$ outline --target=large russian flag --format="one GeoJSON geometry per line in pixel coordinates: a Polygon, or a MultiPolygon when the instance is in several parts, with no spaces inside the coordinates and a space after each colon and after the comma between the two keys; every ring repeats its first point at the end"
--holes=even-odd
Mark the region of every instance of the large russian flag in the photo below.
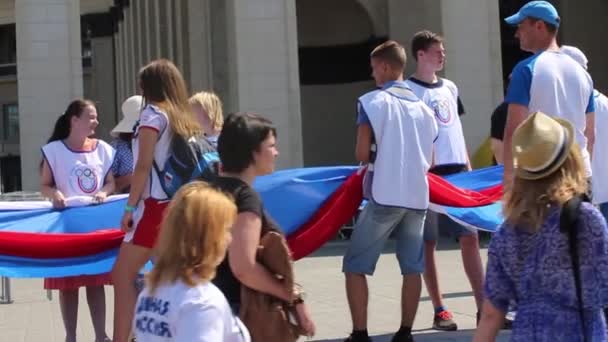
{"type": "MultiPolygon", "coordinates": [[[[19,202],[0,202],[0,275],[11,277],[57,277],[84,274],[96,274],[108,272],[112,266],[123,234],[117,229],[126,200],[126,196],[111,196],[106,203],[91,206],[87,198],[70,198],[69,208],[59,211],[52,209],[50,203],[41,201],[19,202]]],[[[284,170],[258,179],[254,186],[261,194],[265,207],[282,228],[287,237],[296,260],[313,252],[335,236],[341,227],[352,219],[362,204],[362,183],[363,173],[357,167],[322,167],[284,170]]],[[[471,229],[494,231],[502,221],[499,200],[501,193],[502,167],[493,167],[443,178],[429,174],[431,210],[443,213],[471,229]]]]}

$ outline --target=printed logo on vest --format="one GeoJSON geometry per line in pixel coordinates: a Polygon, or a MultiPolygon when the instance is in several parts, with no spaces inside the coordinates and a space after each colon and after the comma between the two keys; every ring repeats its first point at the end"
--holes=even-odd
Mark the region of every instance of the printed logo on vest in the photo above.
{"type": "Polygon", "coordinates": [[[438,97],[433,99],[431,103],[431,108],[435,111],[435,116],[440,124],[447,125],[451,124],[452,120],[452,114],[450,108],[449,101],[444,98],[438,97]]]}
{"type": "Polygon", "coordinates": [[[86,194],[90,194],[95,193],[98,189],[98,181],[99,177],[96,171],[92,168],[87,165],[81,164],[77,164],[72,170],[71,175],[72,181],[70,182],[74,188],[74,182],[76,186],[74,190],[78,191],[79,190],[86,194]]]}

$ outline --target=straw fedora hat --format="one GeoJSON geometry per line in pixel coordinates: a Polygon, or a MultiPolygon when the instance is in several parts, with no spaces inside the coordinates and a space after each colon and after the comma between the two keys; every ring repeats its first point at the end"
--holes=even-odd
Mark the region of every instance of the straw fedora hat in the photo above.
{"type": "Polygon", "coordinates": [[[513,135],[512,142],[512,149],[514,161],[515,175],[523,179],[536,180],[548,176],[558,170],[565,161],[574,142],[574,128],[570,122],[557,118],[551,117],[541,112],[536,112],[532,114],[517,127],[513,135]]]}
{"type": "Polygon", "coordinates": [[[123,118],[113,129],[110,134],[115,137],[122,133],[133,133],[134,126],[139,118],[140,113],[142,106],[143,99],[140,95],[136,95],[130,97],[124,101],[121,107],[123,118]]]}

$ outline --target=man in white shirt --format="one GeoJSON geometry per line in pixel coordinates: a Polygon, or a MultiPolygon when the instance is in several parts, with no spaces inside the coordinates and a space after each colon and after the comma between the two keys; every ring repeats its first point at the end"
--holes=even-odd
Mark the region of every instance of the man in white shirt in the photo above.
{"type": "Polygon", "coordinates": [[[508,24],[517,26],[516,37],[520,38],[520,49],[534,53],[534,55],[518,63],[513,70],[505,101],[509,103],[507,123],[505,128],[504,145],[505,186],[509,187],[512,181],[513,161],[511,147],[511,139],[516,127],[531,113],[538,111],[570,121],[576,129],[576,140],[581,149],[588,178],[592,177],[591,158],[595,137],[594,131],[595,109],[593,94],[593,85],[590,75],[576,62],[561,51],[557,43],[557,33],[561,20],[555,7],[546,1],[532,1],[523,6],[517,13],[505,19],[508,24]]]}
{"type": "MultiPolygon", "coordinates": [[[[432,32],[425,30],[415,34],[411,44],[412,53],[417,63],[415,73],[407,79],[406,83],[410,86],[416,95],[432,109],[438,126],[438,138],[434,145],[434,154],[433,165],[429,172],[442,176],[470,171],[471,167],[460,118],[464,111],[456,85],[450,80],[439,77],[435,74],[443,69],[445,60],[445,51],[442,37],[432,32]]],[[[424,238],[425,242],[425,265],[424,280],[435,310],[433,321],[433,328],[437,330],[457,330],[457,325],[454,321],[451,313],[444,304],[439,286],[439,282],[435,260],[435,252],[438,236],[438,229],[440,225],[447,228],[459,241],[465,270],[471,286],[479,313],[483,300],[483,281],[484,273],[479,248],[478,236],[476,231],[469,230],[443,215],[429,212],[425,224],[424,238]]]]}
{"type": "Polygon", "coordinates": [[[403,80],[406,57],[404,48],[396,42],[388,41],[377,47],[371,54],[372,74],[379,88],[360,97],[358,105],[356,156],[359,161],[368,165],[365,182],[370,184],[368,195],[369,202],[357,220],[343,264],[343,270],[346,276],[346,288],[354,331],[345,341],[352,342],[371,342],[367,329],[367,315],[368,293],[366,275],[372,275],[386,241],[394,230],[397,239],[396,252],[403,278],[401,327],[393,337],[392,342],[413,342],[411,331],[421,293],[421,274],[424,270],[423,255],[423,225],[429,202],[429,189],[426,174],[432,162],[433,142],[437,136],[437,126],[430,108],[420,101],[403,80]]]}

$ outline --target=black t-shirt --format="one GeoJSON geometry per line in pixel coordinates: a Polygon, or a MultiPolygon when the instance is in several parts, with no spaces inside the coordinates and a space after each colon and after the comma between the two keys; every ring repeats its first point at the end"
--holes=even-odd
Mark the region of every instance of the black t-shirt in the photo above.
{"type": "MultiPolygon", "coordinates": [[[[229,194],[232,196],[236,204],[238,213],[250,212],[257,215],[262,219],[263,223],[268,219],[264,212],[263,205],[259,194],[251,187],[240,179],[228,177],[216,177],[212,183],[212,185],[229,194]]],[[[231,305],[240,304],[240,288],[241,284],[231,271],[228,260],[227,254],[225,258],[218,267],[213,283],[221,290],[231,305]]]]}
{"type": "Polygon", "coordinates": [[[508,103],[503,102],[496,108],[492,114],[491,119],[491,137],[498,140],[503,140],[504,131],[506,124],[508,112],[508,103]]]}

